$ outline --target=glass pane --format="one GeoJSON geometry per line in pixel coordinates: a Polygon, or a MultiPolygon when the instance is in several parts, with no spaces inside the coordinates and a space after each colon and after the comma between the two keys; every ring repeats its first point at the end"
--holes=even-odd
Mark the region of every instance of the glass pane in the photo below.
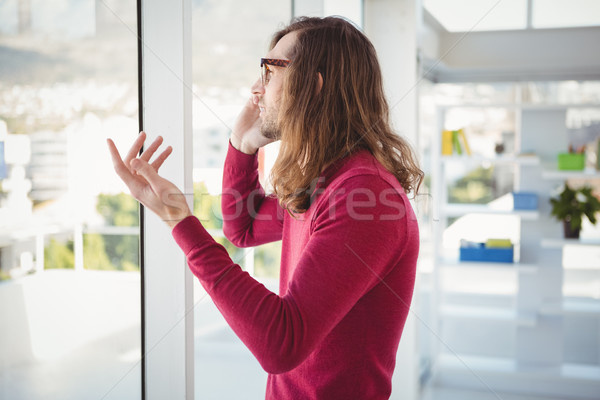
{"type": "Polygon", "coordinates": [[[600,25],[600,3],[596,0],[533,0],[532,9],[532,23],[534,28],[551,28],[570,27],[593,26],[600,25]]]}
{"type": "MultiPolygon", "coordinates": [[[[238,249],[223,237],[220,201],[222,170],[231,130],[238,114],[250,95],[250,88],[260,75],[259,61],[268,50],[271,35],[291,18],[291,1],[261,1],[243,2],[232,0],[193,1],[193,103],[195,214],[215,238],[227,248],[232,259],[273,291],[277,291],[281,247],[279,241],[253,249],[238,249]]],[[[199,283],[195,280],[195,385],[196,399],[217,399],[264,398],[267,375],[244,345],[234,334],[204,291],[199,283]]],[[[260,156],[262,178],[266,177],[276,155],[277,144],[267,146],[260,156]]],[[[263,178],[263,183],[268,191],[268,183],[263,178]]]]}
{"type": "Polygon", "coordinates": [[[113,172],[105,142],[108,135],[123,149],[130,144],[138,131],[136,1],[95,0],[34,1],[30,0],[7,0],[0,2],[0,318],[0,398],[15,400],[57,399],[58,400],[141,398],[141,368],[139,241],[138,207],[113,172]]]}
{"type": "Polygon", "coordinates": [[[424,0],[423,5],[449,32],[485,31],[494,30],[525,29],[527,22],[527,4],[526,0],[505,0],[501,1],[493,0],[424,0]]]}

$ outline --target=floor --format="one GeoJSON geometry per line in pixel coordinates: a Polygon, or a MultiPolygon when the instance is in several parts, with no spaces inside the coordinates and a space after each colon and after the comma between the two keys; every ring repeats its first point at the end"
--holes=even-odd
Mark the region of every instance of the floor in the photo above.
{"type": "MultiPolygon", "coordinates": [[[[3,325],[12,328],[0,330],[0,361],[0,399],[21,400],[75,400],[84,399],[115,400],[140,398],[140,364],[139,321],[135,321],[135,301],[139,296],[139,278],[107,274],[69,274],[60,271],[45,274],[42,281],[29,279],[18,284],[0,284],[0,313],[3,317],[3,325]],[[106,296],[105,286],[113,288],[110,296],[106,296]],[[53,288],[52,293],[43,293],[43,288],[53,288]],[[121,314],[128,316],[121,321],[116,317],[121,314]],[[132,309],[128,313],[123,312],[125,305],[132,309]],[[88,304],[81,299],[97,299],[88,304]],[[64,315],[51,311],[64,309],[64,315]],[[115,287],[124,292],[116,296],[115,287]],[[38,300],[32,294],[44,294],[38,300]],[[110,330],[105,326],[114,325],[110,330]]],[[[195,307],[195,399],[200,400],[263,399],[267,376],[249,352],[234,335],[210,301],[199,301],[195,307]]],[[[446,387],[425,387],[419,400],[577,400],[573,398],[556,398],[463,390],[446,387]]]]}

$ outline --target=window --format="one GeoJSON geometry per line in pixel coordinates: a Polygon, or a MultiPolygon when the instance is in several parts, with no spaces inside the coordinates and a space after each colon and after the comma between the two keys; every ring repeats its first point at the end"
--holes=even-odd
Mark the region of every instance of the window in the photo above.
{"type": "Polygon", "coordinates": [[[3,328],[0,337],[0,385],[3,397],[15,400],[103,398],[139,398],[141,394],[139,359],[141,353],[138,207],[113,172],[104,139],[109,135],[122,147],[128,146],[138,130],[137,42],[135,1],[28,1],[8,0],[0,3],[0,213],[0,314],[3,328]]]}
{"type": "MultiPolygon", "coordinates": [[[[238,249],[223,237],[219,195],[221,191],[222,169],[228,146],[228,139],[238,114],[250,95],[250,88],[260,75],[260,59],[268,50],[271,35],[291,19],[291,1],[276,2],[266,1],[241,2],[232,0],[196,2],[192,8],[193,62],[193,172],[195,200],[194,211],[214,237],[227,248],[232,259],[273,291],[277,291],[280,255],[280,242],[272,243],[252,249],[238,249]]],[[[234,334],[197,281],[194,282],[195,326],[195,390],[198,398],[264,398],[266,374],[249,351],[234,334]]],[[[277,152],[277,144],[272,144],[261,150],[260,157],[263,178],[267,176],[277,152]]]]}

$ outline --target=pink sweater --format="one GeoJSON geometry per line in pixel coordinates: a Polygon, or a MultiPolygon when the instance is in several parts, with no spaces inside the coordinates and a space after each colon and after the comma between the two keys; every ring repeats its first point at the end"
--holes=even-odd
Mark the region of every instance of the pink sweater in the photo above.
{"type": "Polygon", "coordinates": [[[173,228],[173,236],[186,254],[190,269],[200,281],[232,328],[269,374],[266,399],[389,399],[397,349],[412,297],[419,244],[418,225],[409,201],[397,180],[366,151],[361,151],[328,168],[315,188],[316,197],[307,212],[295,218],[282,210],[274,197],[265,195],[258,181],[257,157],[239,152],[230,146],[225,166],[222,204],[225,235],[237,246],[253,246],[282,239],[282,252],[279,295],[273,293],[232,262],[224,248],[214,241],[195,217],[188,217],[173,228]]]}

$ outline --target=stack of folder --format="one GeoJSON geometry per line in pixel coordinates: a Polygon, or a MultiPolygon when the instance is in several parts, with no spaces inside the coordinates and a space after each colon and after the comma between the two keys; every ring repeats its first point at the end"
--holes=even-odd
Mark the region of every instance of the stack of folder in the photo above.
{"type": "Polygon", "coordinates": [[[461,155],[464,153],[471,156],[471,151],[463,129],[457,130],[446,130],[442,131],[442,155],[449,155],[456,154],[461,155]]]}

